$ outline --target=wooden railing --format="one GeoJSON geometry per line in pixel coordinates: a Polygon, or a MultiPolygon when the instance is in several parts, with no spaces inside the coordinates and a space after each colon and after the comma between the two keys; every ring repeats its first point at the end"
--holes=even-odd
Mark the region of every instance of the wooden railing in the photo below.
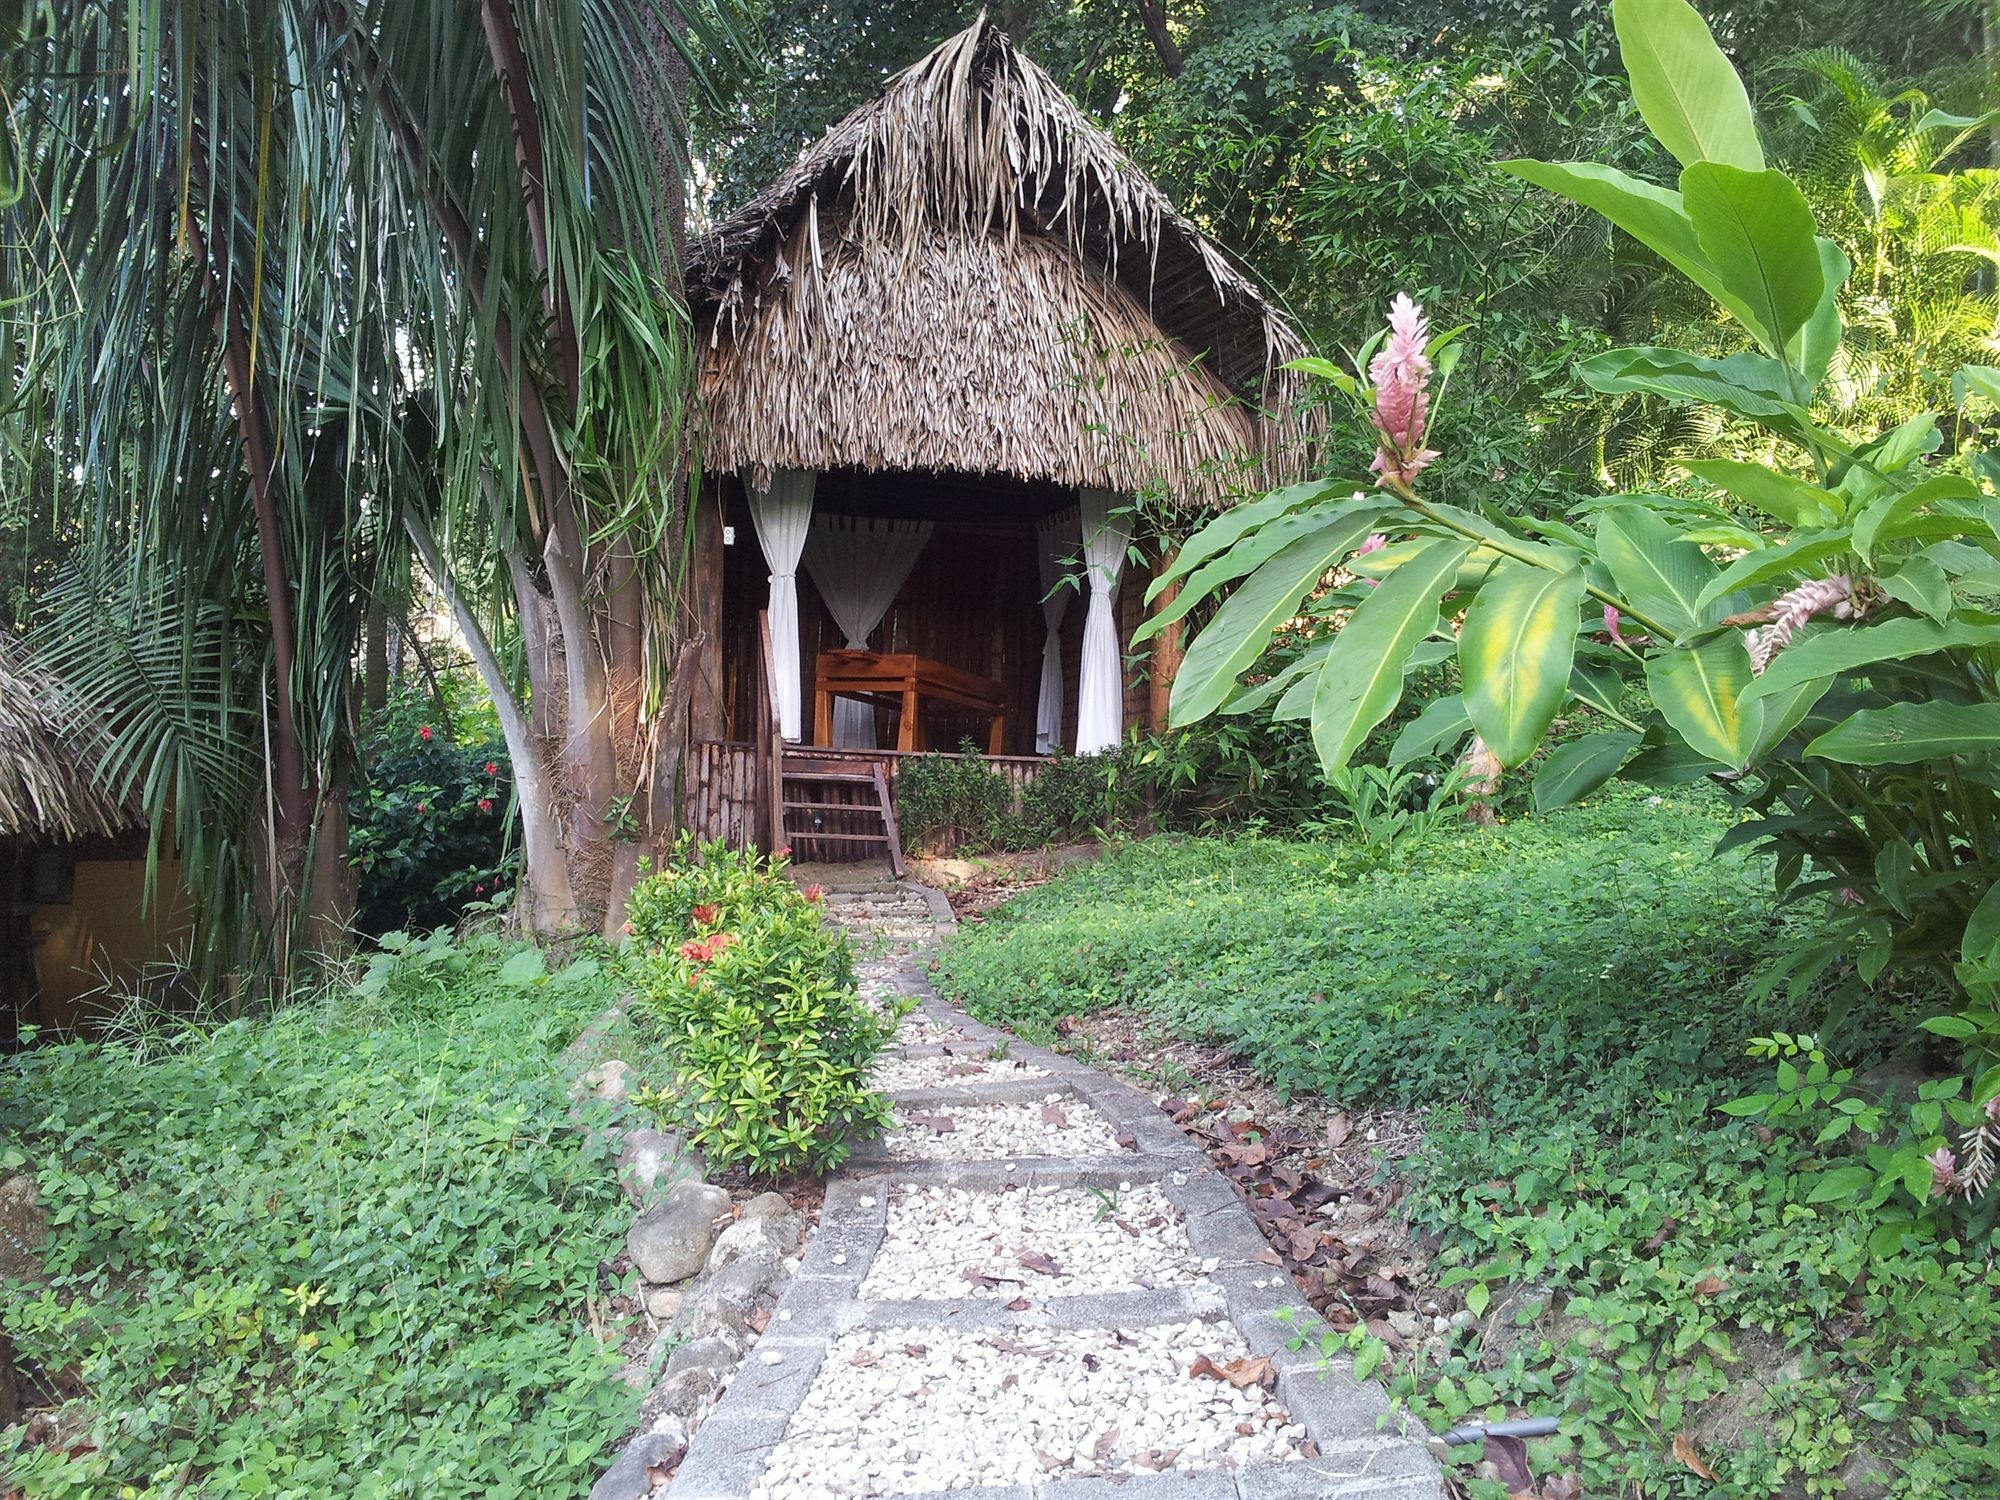
{"type": "MultiPolygon", "coordinates": [[[[775,729],[775,709],[767,714],[773,727],[768,741],[696,741],[691,748],[684,812],[685,826],[702,839],[722,838],[735,847],[777,847],[785,841],[781,831],[773,829],[771,815],[782,798],[764,796],[764,785],[782,786],[782,760],[773,761],[770,744],[775,742],[779,758],[784,749],[775,729]]],[[[890,792],[895,807],[902,765],[923,753],[888,750],[837,750],[805,746],[816,761],[852,760],[858,765],[881,764],[890,792]]],[[[981,756],[985,764],[1011,782],[1015,812],[1020,812],[1024,792],[1050,762],[1034,756],[981,756]]],[[[765,701],[761,683],[758,702],[765,701]]]]}

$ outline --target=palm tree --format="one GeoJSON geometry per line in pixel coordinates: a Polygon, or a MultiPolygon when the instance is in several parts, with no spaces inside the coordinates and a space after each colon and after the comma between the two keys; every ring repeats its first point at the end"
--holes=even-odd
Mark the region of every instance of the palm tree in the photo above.
{"type": "Polygon", "coordinates": [[[523,918],[538,931],[597,922],[618,902],[616,829],[664,812],[654,786],[679,608],[682,427],[691,363],[677,280],[683,87],[737,33],[715,9],[625,0],[48,0],[1,42],[0,355],[16,387],[4,415],[13,457],[87,520],[85,546],[41,627],[45,646],[87,710],[115,725],[104,775],[143,794],[156,831],[170,826],[213,918],[265,936],[279,972],[339,920],[356,633],[372,588],[419,561],[452,600],[500,711],[513,756],[524,831],[523,918]]]}

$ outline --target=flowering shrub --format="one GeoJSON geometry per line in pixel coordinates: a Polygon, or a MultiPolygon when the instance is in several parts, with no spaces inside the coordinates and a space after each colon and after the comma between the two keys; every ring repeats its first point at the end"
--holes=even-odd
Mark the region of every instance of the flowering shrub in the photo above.
{"type": "Polygon", "coordinates": [[[350,802],[352,859],[357,871],[357,929],[374,937],[393,930],[424,931],[454,924],[471,903],[504,900],[514,882],[515,857],[509,851],[511,823],[508,758],[489,706],[483,715],[476,701],[454,704],[446,691],[453,725],[448,731],[430,694],[400,686],[371,724],[363,744],[364,778],[350,802]]]}
{"type": "Polygon", "coordinates": [[[847,938],[821,924],[822,888],[800,891],[784,873],[784,862],[683,839],[666,868],[642,878],[631,896],[623,967],[646,1012],[663,1029],[675,1079],[662,1096],[662,1113],[718,1166],[740,1165],[755,1175],[831,1168],[846,1158],[852,1137],[877,1130],[888,1120],[889,1102],[867,1086],[872,1062],[894,1031],[894,1020],[859,999],[847,938]]]}

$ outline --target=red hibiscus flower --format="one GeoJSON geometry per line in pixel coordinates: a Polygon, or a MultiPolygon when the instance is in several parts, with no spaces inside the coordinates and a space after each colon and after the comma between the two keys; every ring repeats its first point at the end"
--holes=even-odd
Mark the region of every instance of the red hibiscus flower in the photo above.
{"type": "Polygon", "coordinates": [[[425,725],[420,727],[418,732],[420,740],[428,742],[434,738],[432,726],[425,725]]]}
{"type": "Polygon", "coordinates": [[[491,813],[493,804],[490,799],[484,798],[480,798],[477,804],[478,809],[482,814],[491,813]]]}
{"type": "Polygon", "coordinates": [[[485,773],[490,777],[496,776],[498,772],[498,767],[496,762],[489,761],[485,766],[485,773]]]}

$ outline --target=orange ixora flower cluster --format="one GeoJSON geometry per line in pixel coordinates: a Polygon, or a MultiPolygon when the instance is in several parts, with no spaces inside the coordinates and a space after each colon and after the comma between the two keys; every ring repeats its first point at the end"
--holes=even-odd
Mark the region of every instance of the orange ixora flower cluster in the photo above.
{"type": "Polygon", "coordinates": [[[708,964],[738,941],[734,933],[724,931],[715,933],[704,939],[693,939],[682,944],[678,950],[682,958],[695,965],[708,964]]]}

